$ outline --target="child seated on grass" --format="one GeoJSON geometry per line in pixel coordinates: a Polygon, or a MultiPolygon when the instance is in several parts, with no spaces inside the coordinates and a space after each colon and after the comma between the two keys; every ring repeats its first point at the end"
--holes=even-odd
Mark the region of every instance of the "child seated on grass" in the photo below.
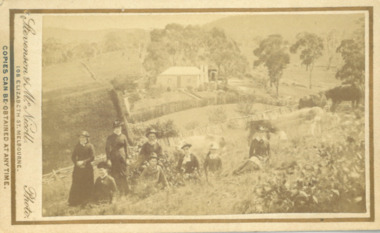
{"type": "Polygon", "coordinates": [[[94,201],[97,203],[112,203],[114,194],[117,192],[116,184],[114,178],[107,174],[110,168],[109,165],[105,162],[101,162],[96,166],[99,170],[100,175],[96,180],[94,187],[94,201]]]}

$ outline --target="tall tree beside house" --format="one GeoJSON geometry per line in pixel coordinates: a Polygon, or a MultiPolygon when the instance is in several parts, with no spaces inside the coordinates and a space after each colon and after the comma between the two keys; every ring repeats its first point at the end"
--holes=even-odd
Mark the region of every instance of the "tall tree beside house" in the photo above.
{"type": "Polygon", "coordinates": [[[297,53],[298,49],[302,50],[300,53],[300,58],[303,66],[304,64],[306,68],[309,72],[309,89],[312,89],[312,73],[315,63],[316,60],[322,56],[322,52],[324,48],[323,43],[323,39],[317,35],[313,33],[304,32],[297,35],[297,40],[290,48],[290,52],[293,53],[297,53]]]}
{"type": "Polygon", "coordinates": [[[259,47],[253,51],[254,54],[258,59],[254,61],[254,67],[260,66],[262,64],[267,68],[270,81],[270,86],[275,85],[276,89],[276,93],[278,97],[279,83],[283,73],[283,71],[290,62],[290,57],[288,51],[287,42],[283,39],[281,35],[271,35],[261,41],[259,47]]]}
{"type": "Polygon", "coordinates": [[[339,33],[338,30],[334,29],[333,29],[324,36],[325,42],[325,52],[327,56],[328,60],[326,66],[327,64],[326,70],[329,70],[337,56],[336,49],[339,45],[340,42],[339,39],[341,37],[345,34],[345,32],[339,33]]]}
{"type": "Polygon", "coordinates": [[[171,66],[198,66],[203,64],[214,65],[219,68],[219,73],[226,76],[244,72],[248,63],[241,53],[237,45],[233,40],[226,36],[222,30],[218,29],[207,30],[198,26],[194,26],[190,25],[185,27],[177,24],[169,24],[163,29],[155,29],[150,32],[151,40],[143,64],[149,75],[155,77],[166,69],[171,66]]]}
{"type": "Polygon", "coordinates": [[[339,46],[336,50],[337,53],[340,54],[344,62],[344,64],[338,70],[336,74],[336,78],[343,81],[343,83],[349,84],[353,84],[359,86],[364,91],[365,71],[365,44],[364,37],[365,39],[364,28],[364,18],[360,18],[356,23],[358,29],[352,34],[352,39],[348,39],[342,40],[339,46]]]}

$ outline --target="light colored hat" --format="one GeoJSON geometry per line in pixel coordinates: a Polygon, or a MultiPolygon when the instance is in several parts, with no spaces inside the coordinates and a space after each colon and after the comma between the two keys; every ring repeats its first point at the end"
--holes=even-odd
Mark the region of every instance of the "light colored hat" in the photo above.
{"type": "Polygon", "coordinates": [[[210,150],[215,150],[219,149],[219,147],[216,143],[212,143],[210,147],[210,150]]]}
{"type": "Polygon", "coordinates": [[[80,136],[89,137],[90,137],[89,133],[86,131],[82,131],[80,135],[80,136]]]}
{"type": "Polygon", "coordinates": [[[149,160],[152,159],[158,159],[158,157],[156,153],[152,152],[149,158],[149,160]]]}
{"type": "Polygon", "coordinates": [[[151,134],[155,134],[157,137],[157,133],[158,133],[155,129],[151,129],[147,131],[146,136],[147,137],[151,134]]]}

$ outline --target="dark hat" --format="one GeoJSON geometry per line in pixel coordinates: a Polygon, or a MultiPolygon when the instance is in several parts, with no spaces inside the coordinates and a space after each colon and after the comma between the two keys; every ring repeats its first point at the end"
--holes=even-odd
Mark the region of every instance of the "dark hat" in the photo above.
{"type": "Polygon", "coordinates": [[[86,131],[82,131],[80,135],[80,136],[89,137],[90,137],[90,134],[86,131]]]}
{"type": "Polygon", "coordinates": [[[113,127],[113,128],[120,127],[123,125],[123,122],[122,122],[118,120],[116,120],[115,122],[114,120],[113,127]]]}
{"type": "Polygon", "coordinates": [[[108,163],[104,161],[103,161],[99,163],[98,162],[97,168],[101,169],[100,168],[110,169],[110,167],[108,163]]]}
{"type": "Polygon", "coordinates": [[[158,157],[156,153],[152,152],[149,158],[149,160],[152,159],[158,159],[158,157]]]}
{"type": "Polygon", "coordinates": [[[181,148],[182,149],[186,147],[190,147],[193,145],[189,143],[184,143],[181,148]]]}
{"type": "Polygon", "coordinates": [[[154,129],[149,129],[146,134],[146,137],[150,136],[148,135],[151,134],[155,134],[157,137],[157,131],[154,129]]]}

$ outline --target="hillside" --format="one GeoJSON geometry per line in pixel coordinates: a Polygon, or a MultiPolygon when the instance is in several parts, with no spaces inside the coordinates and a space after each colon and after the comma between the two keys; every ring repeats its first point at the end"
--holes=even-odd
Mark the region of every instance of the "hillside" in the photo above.
{"type": "MultiPolygon", "coordinates": [[[[222,154],[223,170],[220,177],[212,177],[208,183],[203,175],[199,183],[189,183],[185,186],[173,186],[166,190],[147,196],[137,191],[127,197],[117,198],[114,204],[97,205],[91,204],[84,207],[67,207],[66,201],[70,184],[70,176],[51,183],[45,183],[43,201],[44,216],[81,215],[131,215],[206,215],[263,213],[338,212],[357,213],[365,211],[364,152],[361,142],[364,138],[363,123],[363,118],[347,111],[339,113],[340,121],[335,125],[327,116],[322,119],[324,123],[321,134],[315,135],[310,135],[308,121],[283,123],[284,130],[290,133],[287,141],[280,141],[272,142],[271,151],[271,159],[262,169],[254,172],[237,176],[232,175],[233,170],[239,167],[247,156],[248,151],[245,128],[227,128],[223,133],[227,143],[227,150],[222,154]],[[354,144],[349,144],[346,140],[347,135],[354,139],[354,144]]],[[[202,162],[207,151],[197,155],[202,162]]]]}
{"type": "Polygon", "coordinates": [[[72,88],[82,86],[86,89],[86,85],[107,86],[109,81],[119,75],[141,75],[143,71],[142,66],[138,59],[138,54],[136,50],[132,49],[127,49],[123,51],[105,53],[93,58],[87,59],[75,60],[68,62],[43,67],[42,71],[43,81],[42,79],[43,91],[44,93],[59,89],[72,88]]]}
{"type": "Polygon", "coordinates": [[[142,29],[115,29],[109,28],[111,29],[97,30],[73,30],[61,28],[45,27],[43,29],[43,43],[50,38],[58,39],[62,43],[69,43],[77,41],[78,42],[83,41],[90,42],[96,42],[94,43],[100,42],[104,39],[107,34],[114,34],[121,38],[122,40],[126,42],[145,41],[149,39],[148,32],[142,29]]]}

